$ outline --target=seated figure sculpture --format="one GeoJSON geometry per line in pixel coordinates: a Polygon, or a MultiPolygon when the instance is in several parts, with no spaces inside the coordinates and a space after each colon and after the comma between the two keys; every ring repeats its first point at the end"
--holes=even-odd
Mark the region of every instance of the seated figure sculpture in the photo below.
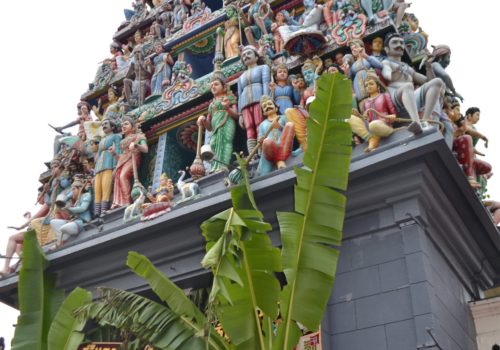
{"type": "Polygon", "coordinates": [[[270,173],[274,167],[280,169],[285,167],[285,162],[291,155],[294,136],[294,128],[293,123],[287,121],[285,115],[278,115],[278,107],[269,96],[262,96],[260,103],[263,115],[267,118],[259,125],[258,132],[259,144],[262,144],[262,155],[259,161],[258,172],[261,176],[270,173]]]}
{"type": "Polygon", "coordinates": [[[433,46],[433,50],[430,59],[433,73],[438,77],[442,79],[446,86],[447,94],[451,96],[460,99],[463,103],[463,97],[456,91],[451,78],[449,74],[445,70],[450,63],[451,51],[450,47],[446,45],[436,45],[438,46],[433,46]]]}
{"type": "Polygon", "coordinates": [[[388,90],[396,107],[399,115],[407,113],[413,121],[408,127],[409,131],[417,135],[423,131],[420,123],[419,110],[423,108],[423,119],[428,120],[432,120],[432,112],[436,105],[441,91],[445,87],[442,79],[436,78],[428,81],[427,77],[417,72],[407,64],[401,61],[405,48],[405,43],[403,38],[400,34],[392,33],[386,36],[384,45],[388,57],[383,62],[382,75],[388,83],[388,90]],[[421,85],[418,89],[414,91],[414,83],[421,85]]]}
{"type": "Polygon", "coordinates": [[[361,116],[353,115],[348,121],[354,133],[363,139],[368,141],[368,146],[364,151],[369,152],[377,148],[380,142],[381,138],[390,136],[394,131],[392,124],[396,116],[396,110],[389,94],[385,92],[385,87],[376,74],[372,73],[367,76],[365,80],[365,87],[369,97],[364,100],[362,104],[364,115],[367,117],[368,127],[361,116]]]}

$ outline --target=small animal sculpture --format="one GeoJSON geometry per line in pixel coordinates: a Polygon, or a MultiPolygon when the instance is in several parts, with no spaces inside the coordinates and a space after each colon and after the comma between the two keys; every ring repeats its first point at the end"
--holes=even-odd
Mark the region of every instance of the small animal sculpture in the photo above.
{"type": "Polygon", "coordinates": [[[179,172],[181,175],[177,182],[177,188],[181,194],[182,196],[182,200],[185,200],[199,194],[199,187],[197,183],[193,182],[186,183],[184,180],[186,173],[185,171],[181,170],[179,172]]]}
{"type": "Polygon", "coordinates": [[[139,195],[134,201],[131,205],[127,206],[125,210],[123,219],[124,223],[126,223],[134,221],[140,218],[142,213],[142,208],[146,197],[145,196],[144,191],[139,191],[139,195]]]}

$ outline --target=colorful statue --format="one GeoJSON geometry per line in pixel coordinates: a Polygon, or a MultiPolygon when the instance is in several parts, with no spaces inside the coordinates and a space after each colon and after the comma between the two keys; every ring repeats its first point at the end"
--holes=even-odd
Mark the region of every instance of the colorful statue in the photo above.
{"type": "Polygon", "coordinates": [[[151,187],[148,191],[146,195],[151,203],[146,203],[142,205],[142,209],[141,220],[150,220],[170,211],[174,204],[173,202],[174,194],[174,186],[172,180],[167,177],[166,173],[163,173],[160,178],[159,185],[153,195],[151,187]]]}
{"type": "Polygon", "coordinates": [[[224,78],[220,77],[214,77],[211,83],[211,91],[214,97],[208,108],[208,116],[199,116],[197,124],[211,132],[210,144],[211,148],[215,155],[217,161],[212,164],[211,173],[228,168],[225,164],[229,164],[232,156],[233,148],[233,142],[236,126],[236,121],[238,117],[237,104],[236,99],[232,93],[228,93],[224,78]]]}
{"type": "Polygon", "coordinates": [[[387,58],[387,57],[383,52],[384,45],[384,41],[382,37],[378,36],[373,39],[371,43],[372,55],[370,55],[374,57],[381,62],[387,58]]]}
{"type": "Polygon", "coordinates": [[[447,91],[448,95],[450,95],[459,99],[463,102],[463,97],[456,91],[451,78],[445,69],[450,64],[451,50],[448,45],[436,45],[438,46],[433,46],[433,50],[429,61],[431,62],[432,70],[437,77],[442,79],[446,86],[447,91]]]}
{"type": "Polygon", "coordinates": [[[302,72],[303,78],[295,82],[294,89],[299,91],[302,90],[300,101],[300,106],[293,108],[287,108],[284,112],[288,120],[293,123],[296,137],[303,151],[307,150],[307,128],[306,121],[309,115],[307,109],[308,105],[314,100],[315,94],[315,82],[319,77],[319,72],[322,71],[322,64],[321,60],[317,59],[314,61],[310,59],[307,59],[302,66],[302,72]],[[307,87],[305,89],[301,89],[300,85],[302,80],[307,87]]]}
{"type": "Polygon", "coordinates": [[[60,136],[56,136],[54,143],[55,154],[57,154],[60,149],[61,145],[61,139],[69,134],[63,134],[63,130],[73,126],[78,125],[79,126],[77,134],[80,139],[84,142],[87,140],[84,124],[85,126],[85,122],[92,122],[92,117],[90,114],[90,105],[85,101],[80,101],[77,105],[77,111],[78,117],[73,121],[63,126],[59,127],[54,127],[54,130],[62,134],[60,136]]]}
{"type": "Polygon", "coordinates": [[[388,11],[392,8],[393,4],[393,0],[361,0],[361,5],[363,9],[367,15],[369,23],[372,24],[375,22],[375,17],[374,15],[383,10],[388,11]]]}
{"type": "Polygon", "coordinates": [[[400,34],[392,33],[387,35],[385,42],[385,50],[388,56],[383,62],[382,74],[388,83],[388,90],[394,103],[400,115],[406,111],[413,121],[407,129],[414,134],[418,134],[422,132],[418,111],[423,107],[423,118],[426,120],[432,120],[432,112],[435,107],[440,95],[440,91],[444,88],[444,84],[442,80],[438,78],[433,79],[429,81],[425,76],[416,72],[412,67],[401,61],[405,48],[404,38],[400,34]],[[415,83],[421,86],[415,91],[413,85],[415,83]]]}
{"type": "Polygon", "coordinates": [[[155,46],[156,55],[153,60],[153,63],[150,58],[146,60],[146,64],[151,65],[150,70],[152,70],[154,64],[154,72],[151,79],[151,95],[161,94],[166,86],[170,85],[172,73],[172,69],[171,67],[175,64],[170,54],[165,51],[161,42],[157,42],[155,46]]]}
{"type": "Polygon", "coordinates": [[[279,108],[279,113],[282,114],[289,108],[293,108],[294,105],[298,105],[300,101],[301,95],[299,90],[293,88],[289,82],[288,75],[288,69],[286,64],[278,64],[275,69],[275,82],[271,82],[269,85],[270,90],[275,102],[279,108]]]}
{"type": "MultiPolygon", "coordinates": [[[[122,138],[120,142],[120,150],[118,159],[114,173],[114,193],[112,209],[128,205],[132,203],[131,193],[132,191],[132,180],[137,181],[137,170],[140,164],[140,153],[148,153],[148,147],[145,135],[137,129],[136,124],[132,118],[124,116],[122,124],[122,138]]],[[[110,152],[114,155],[115,151],[112,145],[110,152]]]]}
{"type": "Polygon", "coordinates": [[[228,59],[235,57],[239,55],[239,45],[241,44],[241,40],[239,26],[239,16],[236,8],[234,5],[230,5],[226,8],[226,12],[228,19],[225,23],[224,38],[223,40],[224,44],[225,58],[228,59]]]}
{"type": "Polygon", "coordinates": [[[124,80],[124,93],[129,105],[134,106],[139,106],[143,105],[144,101],[150,90],[149,79],[152,73],[151,66],[145,63],[142,49],[142,45],[137,45],[133,51],[133,59],[129,73],[124,80]],[[134,80],[130,79],[134,76],[134,80]]]}
{"type": "Polygon", "coordinates": [[[173,5],[174,3],[173,12],[174,19],[173,26],[173,30],[174,32],[182,28],[183,23],[187,18],[189,11],[183,0],[174,0],[173,5]]]}
{"type": "Polygon", "coordinates": [[[385,87],[376,74],[372,73],[367,76],[365,80],[365,87],[369,97],[362,102],[363,111],[368,123],[368,129],[365,122],[361,116],[352,115],[349,122],[354,133],[363,139],[368,141],[368,147],[364,150],[368,152],[377,148],[382,138],[390,136],[394,131],[392,124],[396,116],[396,109],[389,94],[385,92],[385,87]]]}
{"type": "Polygon", "coordinates": [[[265,34],[271,33],[272,15],[272,10],[270,6],[266,0],[250,0],[250,7],[246,15],[241,16],[243,21],[247,27],[244,29],[247,40],[250,45],[255,46],[257,45],[257,41],[265,34]]]}
{"type": "MultiPolygon", "coordinates": [[[[473,144],[475,147],[480,139],[484,141],[485,148],[489,147],[488,146],[488,138],[478,131],[475,126],[479,121],[480,117],[480,109],[477,107],[471,107],[466,110],[465,119],[466,117],[466,133],[472,137],[473,141],[473,144]]],[[[477,151],[474,153],[478,154],[477,151]]]]}
{"type": "Polygon", "coordinates": [[[365,85],[364,81],[369,71],[375,68],[382,69],[382,64],[376,58],[372,56],[368,56],[365,50],[364,44],[362,40],[357,39],[353,39],[350,43],[350,47],[353,57],[355,60],[353,64],[349,68],[349,74],[353,82],[353,88],[357,101],[360,102],[369,95],[365,89],[365,85]]]}
{"type": "Polygon", "coordinates": [[[263,96],[260,102],[260,106],[266,118],[259,126],[259,134],[258,132],[259,141],[262,145],[262,155],[259,161],[258,172],[262,176],[272,171],[274,167],[280,169],[285,167],[285,162],[291,155],[294,136],[294,126],[292,122],[287,122],[287,118],[283,115],[278,115],[278,107],[269,96],[263,96]],[[264,136],[267,132],[267,137],[264,136]]]}
{"type": "Polygon", "coordinates": [[[250,45],[243,48],[241,55],[242,62],[248,69],[238,78],[238,110],[241,114],[243,119],[247,134],[247,147],[250,154],[255,147],[257,142],[257,129],[259,125],[263,120],[262,113],[260,106],[260,98],[264,95],[270,95],[269,86],[271,74],[270,69],[267,65],[258,65],[259,58],[257,49],[250,45]]]}
{"type": "Polygon", "coordinates": [[[102,101],[100,98],[98,102],[98,106],[93,106],[92,109],[94,113],[101,121],[105,119],[111,120],[116,125],[120,124],[121,120],[121,102],[119,99],[119,95],[118,90],[115,86],[111,86],[108,88],[107,95],[108,103],[105,110],[104,114],[100,114],[100,108],[102,101]]]}
{"type": "Polygon", "coordinates": [[[123,54],[123,51],[119,43],[113,41],[110,45],[110,52],[112,55],[114,61],[115,67],[114,71],[118,71],[126,68],[130,65],[126,58],[123,54]]]}
{"type": "Polygon", "coordinates": [[[281,37],[283,41],[283,46],[290,54],[311,55],[319,50],[319,49],[326,41],[326,40],[319,27],[323,20],[323,5],[318,5],[315,0],[303,0],[304,11],[299,18],[298,21],[291,21],[289,25],[283,25],[278,28],[281,37]]]}
{"type": "Polygon", "coordinates": [[[50,224],[55,232],[60,245],[64,244],[65,240],[64,235],[74,237],[83,231],[84,224],[90,222],[92,218],[91,216],[90,207],[92,200],[92,193],[87,191],[88,187],[90,184],[90,180],[75,179],[71,186],[71,195],[69,205],[64,205],[60,210],[65,211],[72,217],[70,220],[58,219],[51,219],[50,224]]]}
{"type": "Polygon", "coordinates": [[[120,142],[122,138],[120,134],[116,133],[116,126],[112,120],[108,119],[104,119],[102,123],[102,128],[105,135],[100,141],[95,166],[94,191],[94,216],[99,217],[105,213],[110,208],[111,202],[112,185],[113,179],[113,171],[116,167],[118,155],[121,154],[120,142]]]}
{"type": "Polygon", "coordinates": [[[184,201],[192,198],[198,195],[199,193],[199,185],[195,182],[185,182],[184,179],[186,175],[186,172],[182,170],[179,171],[180,176],[178,180],[176,185],[178,189],[182,196],[182,201],[184,201]]]}
{"type": "Polygon", "coordinates": [[[467,125],[464,117],[460,112],[460,104],[456,100],[452,102],[447,107],[448,116],[454,124],[455,129],[453,145],[453,149],[457,154],[457,160],[462,167],[467,178],[471,186],[476,189],[480,188],[481,184],[477,182],[477,177],[491,173],[492,169],[490,164],[482,160],[476,158],[474,154],[475,152],[473,139],[470,135],[466,134],[467,130],[467,125]]]}

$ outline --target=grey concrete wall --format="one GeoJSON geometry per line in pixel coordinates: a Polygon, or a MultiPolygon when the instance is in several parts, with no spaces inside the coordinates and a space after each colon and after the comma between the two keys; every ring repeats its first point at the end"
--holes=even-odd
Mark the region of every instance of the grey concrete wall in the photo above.
{"type": "Polygon", "coordinates": [[[435,344],[427,333],[425,328],[430,328],[436,337],[438,345],[444,350],[476,350],[474,325],[467,304],[471,297],[464,287],[459,277],[423,229],[415,222],[401,228],[392,221],[394,216],[390,209],[382,208],[347,220],[336,280],[333,293],[329,301],[323,325],[323,340],[325,349],[346,350],[416,350],[418,346],[435,344]],[[368,230],[367,234],[359,234],[360,230],[368,230]]]}

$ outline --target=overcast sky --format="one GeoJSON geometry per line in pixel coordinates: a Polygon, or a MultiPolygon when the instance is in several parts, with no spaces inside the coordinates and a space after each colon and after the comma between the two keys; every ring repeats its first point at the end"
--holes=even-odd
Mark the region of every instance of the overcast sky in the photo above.
{"type": "MultiPolygon", "coordinates": [[[[0,252],[4,255],[6,239],[15,232],[5,228],[9,225],[21,225],[24,221],[22,214],[29,209],[34,213],[39,174],[46,169],[43,163],[51,160],[54,133],[47,123],[57,126],[66,124],[76,118],[76,106],[82,93],[86,91],[95,74],[99,62],[109,56],[108,46],[117,27],[123,20],[123,8],[130,8],[131,0],[96,0],[74,1],[52,0],[40,1],[26,0],[21,2],[3,1],[0,16],[0,27],[3,34],[2,51],[0,58],[0,102],[4,131],[0,141],[2,164],[1,178],[3,203],[0,218],[0,252]]],[[[496,67],[499,50],[493,38],[496,33],[496,11],[484,11],[491,8],[491,1],[480,0],[472,2],[445,0],[416,0],[408,11],[416,14],[423,29],[428,33],[430,44],[448,44],[452,50],[451,63],[448,69],[457,90],[465,99],[462,109],[463,113],[470,106],[481,107],[481,120],[477,128],[491,140],[484,159],[493,164],[494,170],[499,171],[500,163],[498,152],[500,141],[495,135],[499,125],[496,107],[499,97],[493,90],[493,82],[498,76],[496,67]]],[[[17,313],[12,309],[0,304],[0,336],[4,336],[8,345],[13,334],[12,324],[16,322],[17,313]]],[[[492,198],[500,199],[500,180],[493,176],[488,187],[492,198]]]]}

